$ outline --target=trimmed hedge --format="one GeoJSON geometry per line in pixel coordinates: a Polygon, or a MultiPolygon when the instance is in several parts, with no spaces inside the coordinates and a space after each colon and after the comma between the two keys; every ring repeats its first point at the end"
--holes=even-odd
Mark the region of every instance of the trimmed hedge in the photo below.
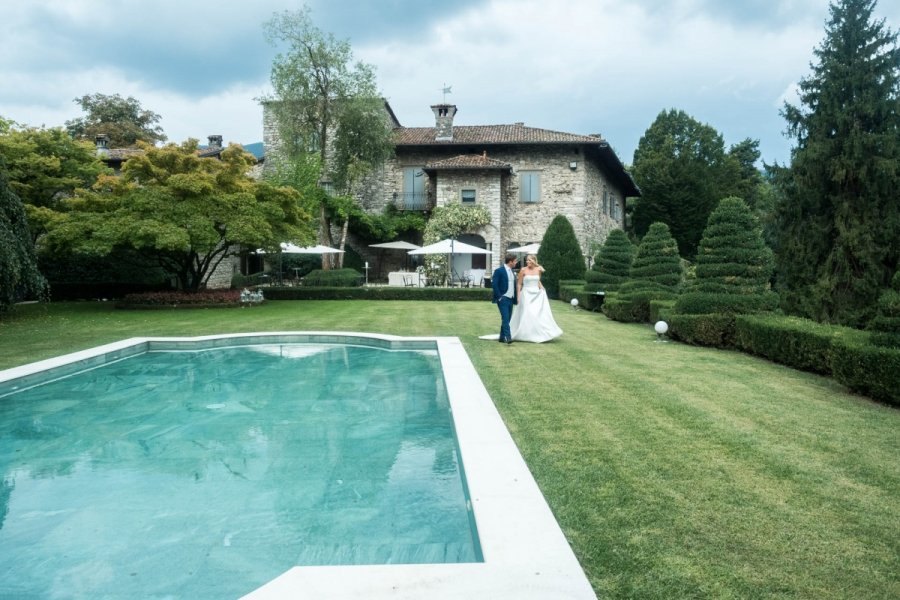
{"type": "Polygon", "coordinates": [[[828,375],[832,373],[833,353],[835,343],[845,339],[858,343],[867,343],[869,335],[865,332],[846,327],[822,324],[803,318],[771,314],[761,315],[739,315],[735,321],[735,348],[794,368],[828,375]]]}
{"type": "Polygon", "coordinates": [[[872,341],[875,345],[889,347],[900,348],[900,270],[892,278],[892,287],[883,291],[878,300],[878,313],[868,326],[872,331],[872,341]]]}
{"type": "Polygon", "coordinates": [[[675,304],[675,301],[669,300],[651,300],[649,304],[649,314],[651,324],[661,320],[668,322],[673,308],[675,304]]]}
{"type": "Polygon", "coordinates": [[[125,309],[158,309],[181,308],[223,308],[238,307],[242,305],[239,290],[206,290],[195,292],[171,291],[139,293],[129,294],[116,304],[116,308],[125,309]]]}
{"type": "Polygon", "coordinates": [[[364,275],[353,269],[336,269],[326,270],[318,269],[312,271],[303,278],[303,286],[324,287],[357,287],[362,286],[364,279],[364,275]]]}
{"type": "Polygon", "coordinates": [[[377,286],[369,287],[280,287],[264,288],[264,295],[267,300],[354,300],[358,299],[377,300],[416,300],[439,301],[490,301],[492,297],[492,290],[488,288],[458,288],[426,287],[422,288],[377,286]]]}
{"type": "Polygon", "coordinates": [[[851,339],[837,339],[832,347],[832,371],[834,379],[853,391],[900,407],[900,349],[870,345],[851,339]]]}
{"type": "Polygon", "coordinates": [[[739,295],[731,293],[714,293],[694,291],[685,291],[677,300],[675,308],[679,313],[693,315],[720,313],[734,313],[743,314],[767,311],[773,311],[778,308],[779,300],[777,294],[768,291],[752,295],[739,295]]]}
{"type": "Polygon", "coordinates": [[[686,343],[728,349],[734,347],[735,327],[735,316],[731,314],[686,314],[673,312],[668,315],[669,334],[672,338],[686,343]]]}
{"type": "Polygon", "coordinates": [[[586,281],[582,280],[561,280],[559,283],[559,299],[566,302],[570,302],[572,298],[579,298],[579,303],[583,302],[579,294],[583,294],[586,281]]]}
{"type": "Polygon", "coordinates": [[[610,318],[618,321],[629,322],[650,322],[650,302],[655,301],[674,301],[677,297],[677,292],[671,288],[660,284],[648,281],[629,281],[622,285],[613,298],[611,294],[606,297],[603,306],[603,312],[610,318]]]}

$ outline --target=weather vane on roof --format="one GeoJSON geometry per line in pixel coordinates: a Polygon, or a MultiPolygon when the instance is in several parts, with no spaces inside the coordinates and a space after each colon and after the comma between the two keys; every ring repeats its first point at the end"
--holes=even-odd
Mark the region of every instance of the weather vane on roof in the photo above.
{"type": "Polygon", "coordinates": [[[446,103],[446,95],[452,93],[452,86],[447,86],[445,83],[441,90],[443,94],[443,102],[446,103]]]}

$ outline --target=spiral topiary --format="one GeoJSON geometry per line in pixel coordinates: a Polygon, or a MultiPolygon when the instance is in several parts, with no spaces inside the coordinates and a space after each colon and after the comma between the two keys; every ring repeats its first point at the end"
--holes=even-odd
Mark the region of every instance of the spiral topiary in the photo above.
{"type": "Polygon", "coordinates": [[[689,314],[738,314],[774,310],[778,305],[778,296],[769,289],[774,262],[772,250],[765,244],[759,223],[743,200],[736,197],[729,197],[721,200],[716,209],[711,213],[698,248],[696,263],[696,276],[689,287],[678,299],[674,308],[674,313],[689,314]]]}
{"type": "Polygon", "coordinates": [[[613,292],[618,290],[621,284],[628,280],[629,273],[635,254],[635,248],[624,231],[619,229],[611,231],[597,255],[591,269],[586,270],[584,278],[587,282],[584,288],[586,292],[613,292]]]}
{"type": "Polygon", "coordinates": [[[650,310],[650,302],[654,300],[674,300],[679,292],[683,276],[683,268],[678,251],[678,247],[666,224],[659,222],[652,224],[639,246],[629,273],[629,280],[622,284],[615,296],[606,300],[603,307],[604,313],[615,320],[645,322],[649,320],[650,310]]]}

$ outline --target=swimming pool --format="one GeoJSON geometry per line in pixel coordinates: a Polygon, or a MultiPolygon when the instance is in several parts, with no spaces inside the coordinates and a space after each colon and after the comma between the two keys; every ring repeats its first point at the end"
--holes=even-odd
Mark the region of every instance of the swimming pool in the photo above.
{"type": "MultiPolygon", "coordinates": [[[[169,581],[176,597],[223,597],[191,589],[187,579],[155,562],[159,549],[117,564],[102,558],[126,540],[105,532],[110,518],[136,521],[134,503],[155,515],[160,512],[150,498],[172,496],[170,479],[210,479],[215,492],[200,494],[191,482],[194,504],[226,526],[209,535],[214,526],[197,527],[191,512],[161,511],[184,535],[164,537],[186,571],[215,562],[218,576],[241,580],[268,569],[270,580],[256,589],[246,589],[249,598],[329,597],[456,598],[463,594],[504,598],[593,598],[592,591],[457,338],[401,338],[354,333],[286,333],[192,338],[135,339],[0,373],[0,390],[44,382],[51,367],[57,375],[86,369],[131,371],[141,358],[174,349],[176,359],[164,364],[163,387],[183,378],[187,361],[209,353],[185,352],[201,347],[231,356],[234,373],[223,381],[203,375],[194,376],[180,399],[169,401],[173,430],[159,437],[143,436],[145,446],[124,443],[122,434],[104,445],[98,462],[131,452],[154,455],[155,473],[121,473],[86,497],[91,509],[66,530],[50,532],[71,552],[93,545],[63,576],[85,586],[98,577],[117,581],[119,593],[144,589],[148,580],[169,581]],[[318,423],[313,442],[299,443],[286,433],[303,427],[298,411],[309,419],[315,406],[300,403],[305,387],[294,383],[314,379],[325,361],[343,365],[345,376],[331,376],[321,383],[332,388],[326,396],[354,397],[356,425],[318,423]],[[308,522],[302,534],[319,536],[309,552],[298,552],[279,519],[254,521],[250,516],[275,506],[283,513],[312,511],[308,495],[351,510],[333,521],[331,531],[308,522]],[[246,417],[247,403],[235,402],[229,393],[246,374],[265,371],[260,386],[291,398],[290,410],[281,411],[264,400],[250,412],[265,414],[269,425],[250,421],[231,429],[207,424],[246,417]],[[315,458],[306,468],[327,470],[326,482],[315,484],[290,467],[279,476],[303,482],[287,493],[262,486],[261,495],[249,500],[245,489],[261,486],[262,474],[274,462],[297,466],[294,457],[305,454],[315,458]],[[438,377],[412,373],[405,380],[407,402],[398,401],[394,391],[378,396],[379,379],[396,378],[396,369],[377,357],[404,351],[437,369],[438,377]],[[356,511],[371,486],[392,479],[413,484],[406,491],[378,501],[382,510],[356,511]],[[418,535],[430,525],[442,533],[391,543],[374,523],[394,523],[420,510],[426,517],[403,530],[402,536],[418,535]],[[370,437],[373,426],[379,435],[400,427],[413,430],[412,439],[392,438],[385,450],[357,451],[353,436],[370,437]],[[268,370],[284,352],[307,356],[313,366],[299,378],[268,370]],[[453,421],[435,422],[414,399],[425,398],[447,416],[452,409],[453,421]],[[388,369],[387,374],[352,377],[361,360],[388,369]],[[230,347],[254,344],[255,361],[234,358],[230,347]],[[117,485],[135,489],[138,495],[125,506],[115,500],[117,485]],[[421,436],[456,427],[448,446],[421,436]],[[392,425],[369,418],[394,413],[406,415],[392,425]],[[438,472],[444,478],[426,484],[415,473],[438,472]],[[437,512],[422,509],[427,495],[437,499],[437,512]],[[234,553],[252,538],[261,550],[234,553]],[[342,543],[354,525],[361,525],[350,545],[342,543]],[[223,516],[224,506],[238,503],[236,516],[223,516]],[[197,445],[203,468],[186,448],[197,445]],[[413,416],[396,406],[413,403],[413,416]],[[404,509],[401,496],[414,498],[404,509]],[[199,416],[200,426],[185,416],[199,416]],[[204,392],[191,401],[193,390],[204,392]]],[[[29,481],[28,485],[44,485],[98,471],[96,455],[93,462],[56,466],[63,471],[29,481]]],[[[117,417],[124,431],[141,433],[147,408],[138,408],[117,417]]],[[[18,436],[55,436],[38,422],[17,420],[18,436]]],[[[12,504],[25,487],[12,487],[14,469],[4,469],[6,504],[12,504]]],[[[31,577],[61,578],[47,561],[31,577]]],[[[142,523],[151,538],[154,524],[151,518],[142,523]]],[[[56,508],[35,506],[32,517],[56,508]]],[[[63,413],[68,407],[60,404],[45,409],[63,413]]],[[[6,564],[4,546],[0,541],[0,564],[6,564]]],[[[288,361],[296,367],[303,362],[296,355],[288,361]]],[[[335,412],[326,402],[318,413],[335,412]]]]}

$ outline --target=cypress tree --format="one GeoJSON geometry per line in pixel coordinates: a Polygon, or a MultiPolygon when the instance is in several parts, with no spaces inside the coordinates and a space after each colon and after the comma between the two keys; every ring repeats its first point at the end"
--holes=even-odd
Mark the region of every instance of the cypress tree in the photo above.
{"type": "Polygon", "coordinates": [[[897,47],[897,33],[886,28],[883,20],[873,19],[876,0],[838,0],[831,4],[825,39],[814,52],[818,60],[810,76],[799,83],[801,107],[786,104],[782,113],[788,123],[788,132],[796,141],[790,169],[778,180],[782,193],[777,209],[778,237],[777,273],[784,309],[819,320],[859,326],[871,318],[880,290],[887,286],[898,265],[900,230],[900,112],[900,51],[897,47]]]}
{"type": "Polygon", "coordinates": [[[635,253],[635,248],[624,231],[619,229],[614,229],[609,234],[597,255],[591,268],[585,272],[584,278],[587,282],[585,292],[595,292],[599,291],[610,292],[618,290],[619,286],[627,280],[629,272],[635,253]]]}
{"type": "Polygon", "coordinates": [[[722,199],[710,217],[699,246],[696,262],[696,277],[687,291],[678,298],[675,305],[675,312],[691,314],[755,312],[759,310],[771,310],[777,307],[778,298],[769,288],[774,263],[772,252],[764,242],[760,225],[744,201],[735,197],[722,199]]]}
{"type": "Polygon", "coordinates": [[[539,263],[546,269],[541,279],[549,298],[558,298],[560,280],[579,279],[584,275],[585,264],[581,249],[570,221],[564,215],[557,215],[551,222],[542,239],[537,257],[539,263]]]}

